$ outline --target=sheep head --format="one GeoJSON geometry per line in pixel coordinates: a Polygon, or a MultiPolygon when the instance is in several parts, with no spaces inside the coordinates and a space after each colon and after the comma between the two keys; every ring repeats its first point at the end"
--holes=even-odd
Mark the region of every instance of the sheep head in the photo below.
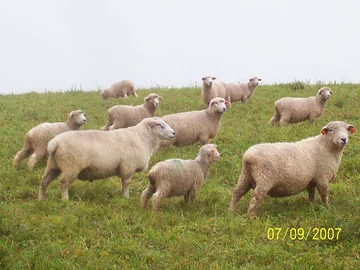
{"type": "Polygon", "coordinates": [[[216,80],[216,77],[210,76],[206,76],[202,78],[203,84],[208,87],[211,87],[214,80],[216,80]]]}
{"type": "Polygon", "coordinates": [[[148,127],[148,130],[150,130],[156,134],[161,140],[169,140],[174,138],[175,136],[175,131],[162,119],[158,117],[154,117],[150,118],[146,118],[139,123],[145,122],[148,127]]]}
{"type": "Polygon", "coordinates": [[[146,98],[145,96],[144,103],[150,105],[151,105],[155,108],[157,108],[159,106],[160,100],[164,99],[163,98],[157,94],[156,93],[153,93],[149,94],[146,98]]]}
{"type": "Polygon", "coordinates": [[[326,137],[334,149],[342,149],[348,144],[349,140],[349,133],[352,133],[351,134],[356,132],[356,128],[353,126],[341,121],[335,121],[329,123],[321,129],[321,134],[326,137]]]}
{"type": "Polygon", "coordinates": [[[209,103],[209,107],[213,112],[217,112],[222,114],[222,113],[226,112],[227,108],[227,107],[231,105],[230,102],[224,100],[226,99],[218,97],[217,98],[213,98],[209,103]]]}
{"type": "Polygon", "coordinates": [[[74,122],[79,125],[82,125],[86,123],[87,119],[87,115],[84,111],[80,110],[76,110],[71,112],[68,114],[68,119],[74,119],[74,122]]]}
{"type": "Polygon", "coordinates": [[[249,84],[254,87],[257,87],[259,83],[257,82],[262,81],[262,79],[257,77],[254,77],[249,79],[249,84]]]}
{"type": "Polygon", "coordinates": [[[318,95],[321,95],[322,96],[324,100],[328,100],[333,93],[330,88],[326,87],[323,87],[318,90],[318,95]]]}

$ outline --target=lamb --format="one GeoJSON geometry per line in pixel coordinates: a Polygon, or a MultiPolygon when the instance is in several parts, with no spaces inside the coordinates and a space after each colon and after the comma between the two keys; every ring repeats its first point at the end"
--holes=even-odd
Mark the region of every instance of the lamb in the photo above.
{"type": "Polygon", "coordinates": [[[126,97],[131,94],[132,95],[136,97],[138,97],[137,93],[136,95],[134,84],[133,81],[129,80],[121,80],[111,85],[111,87],[107,89],[102,90],[100,94],[103,98],[103,99],[112,98],[126,97]]]}
{"type": "Polygon", "coordinates": [[[31,155],[28,161],[28,168],[33,169],[37,162],[41,160],[47,154],[46,149],[49,141],[57,135],[64,132],[72,130],[79,130],[82,125],[86,123],[86,118],[87,116],[85,112],[81,110],[76,110],[69,113],[68,116],[67,122],[47,123],[43,123],[38,125],[30,130],[25,136],[25,140],[23,148],[19,151],[17,153],[13,161],[13,167],[17,168],[22,160],[30,155],[31,155]]]}
{"type": "Polygon", "coordinates": [[[304,98],[292,98],[288,97],[279,99],[274,103],[275,109],[274,116],[270,120],[271,126],[277,122],[282,126],[290,123],[295,123],[304,121],[308,120],[314,125],[316,118],[321,116],[325,108],[325,105],[327,101],[333,93],[330,88],[326,87],[321,87],[318,91],[317,95],[315,96],[304,98]]]}
{"type": "Polygon", "coordinates": [[[157,117],[143,119],[140,123],[133,127],[109,131],[90,130],[82,131],[72,131],[58,135],[49,142],[47,150],[49,156],[45,172],[42,178],[39,190],[39,200],[44,200],[46,196],[46,190],[50,182],[54,180],[62,173],[60,181],[61,197],[63,201],[67,201],[69,197],[68,192],[68,185],[72,183],[75,179],[93,181],[93,180],[102,179],[117,175],[122,179],[122,195],[129,198],[129,190],[128,185],[132,174],[147,169],[149,161],[154,151],[158,146],[161,139],[172,139],[175,135],[174,130],[161,119],[157,117]]]}
{"type": "Polygon", "coordinates": [[[163,116],[162,119],[171,126],[175,130],[176,134],[175,138],[171,140],[161,142],[160,147],[169,147],[173,145],[182,146],[189,145],[197,142],[198,140],[203,145],[208,143],[209,139],[214,138],[219,130],[223,113],[226,112],[228,106],[231,104],[223,98],[218,97],[211,100],[207,109],[196,111],[192,111],[173,114],[163,116]]]}
{"type": "Polygon", "coordinates": [[[258,204],[267,194],[273,197],[279,197],[295,195],[306,189],[308,192],[310,201],[314,203],[315,189],[317,189],[321,197],[323,204],[328,208],[328,185],[336,176],[338,170],[345,145],[349,143],[349,133],[357,132],[354,126],[341,121],[335,121],[329,123],[320,130],[322,134],[295,142],[269,143],[264,143],[252,146],[245,153],[243,157],[241,173],[238,180],[238,183],[233,192],[232,199],[230,205],[230,210],[234,211],[237,203],[243,195],[253,188],[254,190],[248,211],[251,216],[255,215],[258,204]]]}
{"type": "Polygon", "coordinates": [[[149,177],[150,185],[141,193],[141,203],[143,208],[146,208],[149,200],[152,196],[152,207],[155,212],[159,211],[161,199],[167,197],[180,196],[184,196],[185,203],[186,202],[194,200],[196,193],[200,188],[206,179],[210,165],[214,162],[220,160],[220,155],[216,148],[216,144],[207,144],[201,147],[195,160],[169,159],[158,163],[153,166],[149,172],[149,177]]]}
{"type": "Polygon", "coordinates": [[[218,97],[223,97],[226,101],[230,101],[230,98],[225,86],[226,86],[224,82],[218,81],[213,81],[217,78],[212,76],[207,76],[202,78],[203,83],[201,91],[201,96],[205,106],[208,106],[211,99],[218,97]]]}
{"type": "Polygon", "coordinates": [[[144,103],[140,105],[136,106],[117,105],[112,107],[108,110],[108,114],[107,121],[105,125],[101,130],[110,130],[129,127],[134,126],[140,122],[145,118],[154,117],[156,108],[158,107],[160,102],[163,98],[155,93],[151,93],[144,99],[144,103]]]}
{"type": "Polygon", "coordinates": [[[259,83],[257,83],[263,79],[256,77],[252,77],[254,78],[250,78],[248,83],[234,83],[226,84],[226,88],[228,93],[230,97],[230,102],[240,101],[243,103],[253,95],[259,83]]]}

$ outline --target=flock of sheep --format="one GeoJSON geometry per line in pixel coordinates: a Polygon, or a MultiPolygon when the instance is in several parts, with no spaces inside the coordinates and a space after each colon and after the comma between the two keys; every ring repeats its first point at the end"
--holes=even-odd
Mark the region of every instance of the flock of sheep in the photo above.
{"type": "MultiPolygon", "coordinates": [[[[146,170],[151,156],[162,148],[174,145],[183,146],[199,142],[203,145],[194,160],[170,159],[155,164],[149,171],[149,186],[141,193],[141,204],[145,209],[150,198],[154,212],[159,210],[162,197],[184,196],[185,201],[193,200],[206,178],[210,165],[221,158],[215,144],[209,144],[209,140],[216,136],[220,127],[222,115],[233,102],[238,101],[245,103],[254,93],[260,79],[256,77],[250,79],[248,83],[236,83],[226,84],[211,76],[202,77],[203,82],[201,96],[206,108],[202,110],[170,114],[160,118],[155,116],[155,111],[163,97],[153,93],[145,97],[143,104],[136,106],[117,105],[109,109],[106,123],[102,130],[79,130],[81,126],[86,123],[86,113],[80,110],[70,112],[66,123],[42,123],[26,133],[24,147],[14,156],[13,165],[16,169],[22,160],[30,155],[28,166],[31,170],[44,156],[48,156],[45,172],[42,178],[39,191],[39,200],[45,200],[47,186],[61,174],[60,184],[62,200],[68,200],[68,186],[76,179],[92,181],[118,175],[122,181],[122,196],[129,197],[129,182],[133,173],[146,170]]],[[[250,189],[254,189],[248,211],[249,215],[255,215],[258,204],[266,195],[277,197],[295,195],[307,189],[310,201],[314,201],[316,187],[325,206],[328,206],[328,183],[336,177],[345,145],[349,143],[349,134],[356,131],[355,127],[341,121],[334,121],[323,127],[320,134],[297,142],[265,143],[252,146],[243,154],[242,169],[230,203],[230,210],[235,210],[237,203],[250,189]]],[[[312,124],[323,113],[326,102],[333,93],[327,86],[319,89],[316,96],[305,98],[283,98],[275,102],[275,114],[270,120],[270,125],[277,122],[281,125],[309,120],[312,124]]],[[[101,91],[103,99],[133,96],[137,97],[133,81],[124,80],[114,84],[108,89],[101,91]]]]}

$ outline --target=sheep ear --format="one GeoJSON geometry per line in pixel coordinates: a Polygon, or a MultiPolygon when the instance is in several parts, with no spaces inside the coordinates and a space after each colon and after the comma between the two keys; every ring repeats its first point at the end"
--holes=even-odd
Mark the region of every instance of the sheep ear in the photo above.
{"type": "Polygon", "coordinates": [[[225,103],[226,107],[230,107],[231,106],[231,102],[227,101],[225,101],[225,103]]]}
{"type": "Polygon", "coordinates": [[[217,78],[216,77],[212,77],[212,80],[216,80],[217,78]]]}
{"type": "Polygon", "coordinates": [[[144,101],[148,101],[149,99],[150,98],[146,97],[145,96],[144,101]]]}
{"type": "Polygon", "coordinates": [[[70,118],[74,115],[73,114],[71,111],[68,115],[68,118],[70,118]]]}
{"type": "Polygon", "coordinates": [[[149,124],[150,127],[154,127],[157,123],[154,119],[153,121],[150,121],[149,124]]]}
{"type": "Polygon", "coordinates": [[[323,135],[326,135],[328,130],[327,126],[326,128],[325,126],[321,131],[322,136],[323,135]]]}
{"type": "Polygon", "coordinates": [[[354,126],[350,125],[349,126],[347,130],[351,133],[351,134],[356,132],[356,128],[354,126]]]}
{"type": "Polygon", "coordinates": [[[203,77],[202,80],[205,80],[207,78],[203,77]]]}
{"type": "Polygon", "coordinates": [[[329,91],[332,96],[333,92],[333,91],[329,90],[329,91]]]}
{"type": "Polygon", "coordinates": [[[162,100],[164,99],[160,96],[158,96],[159,101],[160,100],[162,100]]]}
{"type": "Polygon", "coordinates": [[[254,81],[254,79],[252,78],[250,78],[249,81],[254,81]]]}
{"type": "Polygon", "coordinates": [[[260,78],[258,78],[258,81],[262,81],[262,79],[260,78]]]}

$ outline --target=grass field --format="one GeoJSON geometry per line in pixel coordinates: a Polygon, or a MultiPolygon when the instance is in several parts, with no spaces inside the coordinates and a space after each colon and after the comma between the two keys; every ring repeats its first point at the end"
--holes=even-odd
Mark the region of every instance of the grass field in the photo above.
{"type": "MultiPolygon", "coordinates": [[[[140,104],[145,96],[151,92],[156,92],[164,98],[157,112],[159,116],[175,112],[202,109],[199,88],[172,89],[144,89],[138,91],[139,98],[101,100],[98,91],[89,92],[75,91],[42,94],[0,95],[0,269],[237,269],[241,268],[260,269],[356,269],[360,267],[360,135],[356,133],[350,136],[350,143],[346,147],[335,183],[330,184],[329,209],[324,208],[317,192],[315,204],[308,203],[307,191],[293,197],[279,198],[267,198],[260,204],[257,219],[250,220],[246,213],[252,191],[240,200],[235,215],[228,212],[231,194],[239,176],[243,153],[252,145],[263,142],[294,141],[318,134],[324,125],[333,120],[347,121],[360,129],[359,107],[360,101],[360,85],[339,84],[329,85],[335,93],[328,102],[323,116],[317,119],[314,126],[307,122],[281,127],[267,125],[273,113],[273,101],[284,96],[295,96],[304,97],[314,95],[322,85],[305,85],[304,89],[297,90],[290,84],[260,86],[253,97],[246,104],[234,103],[224,115],[220,132],[214,140],[221,154],[221,161],[211,167],[208,178],[193,203],[186,205],[181,197],[164,200],[160,214],[154,215],[150,209],[142,209],[139,202],[140,194],[148,184],[147,172],[134,174],[130,183],[130,199],[120,197],[121,181],[115,177],[101,181],[89,182],[75,181],[69,188],[70,201],[65,203],[60,201],[60,191],[58,179],[49,185],[46,201],[37,201],[38,187],[47,161],[40,162],[33,171],[28,171],[24,160],[19,170],[12,169],[12,158],[22,146],[25,133],[38,123],[64,121],[68,113],[75,109],[83,109],[88,115],[88,122],[82,129],[98,129],[104,125],[108,108],[116,104],[140,104]]],[[[157,162],[169,158],[193,159],[200,147],[200,143],[185,147],[162,150],[151,158],[149,168],[157,162]]]]}

